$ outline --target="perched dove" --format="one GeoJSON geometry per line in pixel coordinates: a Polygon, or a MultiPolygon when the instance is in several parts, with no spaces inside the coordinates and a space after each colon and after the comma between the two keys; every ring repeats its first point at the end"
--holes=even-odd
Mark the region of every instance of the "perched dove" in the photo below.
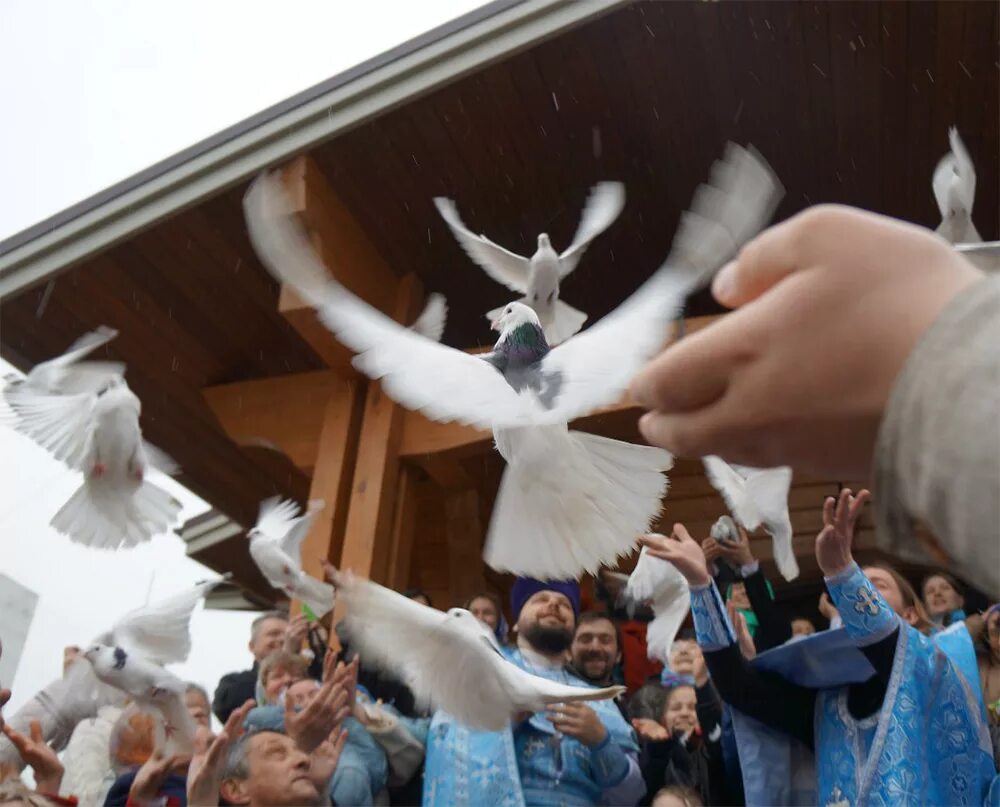
{"type": "Polygon", "coordinates": [[[731,145],[724,161],[712,170],[718,187],[696,193],[696,211],[685,215],[668,262],[619,308],[586,331],[550,350],[535,311],[520,302],[509,303],[498,318],[499,338],[492,353],[473,355],[435,343],[394,322],[350,293],[327,274],[293,215],[277,174],[264,175],[253,184],[244,202],[251,241],[267,269],[317,308],[321,320],[355,353],[354,366],[381,383],[383,390],[401,404],[439,422],[456,421],[493,431],[497,449],[508,463],[495,504],[485,552],[486,562],[496,570],[551,579],[574,578],[631,551],[635,536],[646,531],[659,511],[672,458],[666,451],[568,430],[568,421],[619,401],[635,373],[663,346],[686,294],[705,280],[769,218],[781,190],[760,157],[731,145]]]}
{"type": "Polygon", "coordinates": [[[976,186],[976,173],[971,159],[955,127],[950,127],[949,132],[950,152],[940,160],[933,174],[932,187],[942,220],[936,232],[952,243],[963,243],[978,242],[982,240],[972,221],[972,215],[976,186]]]}
{"type": "MultiPolygon", "coordinates": [[[[572,244],[561,254],[554,250],[546,233],[537,236],[537,250],[531,258],[519,256],[501,247],[483,235],[476,236],[465,227],[452,200],[440,197],[434,200],[438,210],[469,257],[478,264],[496,281],[525,296],[520,300],[536,311],[549,344],[554,346],[564,341],[580,330],[588,315],[559,300],[559,283],[573,271],[589,244],[616,220],[625,204],[624,184],[617,182],[602,182],[592,188],[572,244]]],[[[491,322],[497,320],[503,307],[486,314],[491,322]]]]}
{"type": "Polygon", "coordinates": [[[52,519],[52,527],[79,543],[102,548],[132,547],[168,530],[176,520],[182,505],[161,488],[143,479],[150,463],[168,473],[177,472],[170,458],[143,440],[139,425],[140,403],[122,377],[122,364],[103,362],[78,362],[81,357],[114,337],[115,331],[103,328],[79,339],[64,356],[36,366],[23,381],[10,381],[2,392],[15,417],[14,426],[71,468],[85,473],[84,483],[52,519]]]}
{"type": "Polygon", "coordinates": [[[301,560],[301,546],[314,516],[325,504],[320,500],[312,501],[306,514],[299,516],[300,508],[293,502],[275,497],[261,503],[258,521],[248,534],[250,555],[269,583],[289,596],[301,600],[320,618],[334,607],[334,588],[328,583],[315,579],[303,571],[301,560]]]}
{"type": "Polygon", "coordinates": [[[418,603],[375,583],[345,573],[337,576],[338,594],[347,605],[345,621],[352,645],[362,657],[405,680],[418,700],[445,711],[470,728],[493,731],[507,727],[514,713],[543,711],[549,704],[599,700],[615,697],[625,689],[619,686],[596,689],[573,687],[532,675],[508,661],[503,655],[491,630],[464,609],[454,608],[446,613],[418,603]]]}
{"type": "Polygon", "coordinates": [[[751,531],[761,526],[771,535],[775,561],[780,572],[786,580],[790,581],[798,577],[799,571],[792,544],[792,527],[788,510],[788,499],[792,476],[792,469],[785,466],[768,469],[760,469],[731,465],[718,456],[705,456],[703,460],[706,476],[725,501],[734,519],[747,530],[751,531]]]}
{"type": "MultiPolygon", "coordinates": [[[[47,685],[7,720],[18,732],[27,733],[32,719],[41,722],[44,739],[58,751],[64,749],[78,722],[96,716],[100,707],[124,705],[126,694],[115,685],[104,683],[95,673],[94,667],[83,657],[71,664],[64,676],[47,685]]],[[[222,580],[200,583],[166,599],[131,611],[117,621],[112,628],[94,639],[93,644],[119,646],[136,657],[160,664],[181,662],[187,659],[191,649],[189,622],[194,609],[209,590],[222,580]]],[[[0,763],[20,763],[16,750],[5,738],[0,737],[0,763]]]]}
{"type": "Polygon", "coordinates": [[[690,591],[686,579],[672,564],[649,555],[643,546],[634,570],[628,579],[624,593],[626,600],[635,603],[651,602],[654,618],[648,625],[646,634],[647,656],[668,665],[671,646],[690,609],[690,591]]]}

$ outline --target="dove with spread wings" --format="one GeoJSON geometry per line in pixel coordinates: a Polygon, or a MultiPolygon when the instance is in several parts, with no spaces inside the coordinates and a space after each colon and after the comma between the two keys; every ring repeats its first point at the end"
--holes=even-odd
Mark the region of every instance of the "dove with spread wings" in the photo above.
{"type": "Polygon", "coordinates": [[[254,182],[243,201],[250,239],[265,267],[316,308],[322,322],[356,354],[354,367],[381,383],[383,391],[402,405],[440,422],[454,421],[493,431],[496,447],[507,462],[488,532],[484,558],[493,569],[545,579],[576,578],[582,571],[594,571],[629,551],[659,512],[673,458],[663,450],[569,430],[571,420],[620,401],[634,375],[665,343],[683,301],[768,220],[782,191],[771,171],[758,155],[733,145],[712,171],[711,183],[698,189],[690,212],[684,214],[668,261],[614,312],[560,345],[550,348],[536,313],[520,301],[506,305],[494,326],[501,333],[491,353],[474,355],[431,341],[399,324],[359,299],[332,278],[315,254],[291,207],[277,174],[265,174],[254,182]]]}

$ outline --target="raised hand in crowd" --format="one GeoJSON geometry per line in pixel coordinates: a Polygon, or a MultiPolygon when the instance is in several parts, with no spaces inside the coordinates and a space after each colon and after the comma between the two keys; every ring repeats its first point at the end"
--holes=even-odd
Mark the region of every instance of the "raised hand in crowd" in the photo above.
{"type": "Polygon", "coordinates": [[[300,613],[294,617],[289,621],[285,630],[285,635],[283,645],[285,651],[292,653],[300,653],[309,631],[309,624],[305,615],[300,613]]]}
{"type": "Polygon", "coordinates": [[[736,634],[738,644],[742,655],[747,659],[753,659],[757,653],[755,644],[748,627],[744,614],[737,609],[735,603],[731,600],[726,603],[726,609],[736,634]]]}
{"type": "Polygon", "coordinates": [[[649,718],[636,718],[631,721],[632,726],[639,736],[647,740],[655,742],[661,742],[670,739],[670,733],[659,721],[649,718]]]}
{"type": "Polygon", "coordinates": [[[738,568],[753,563],[755,559],[752,553],[748,534],[743,528],[738,526],[739,539],[737,542],[723,541],[710,537],[701,542],[707,562],[711,562],[721,558],[725,559],[738,568]]]}
{"type": "Polygon", "coordinates": [[[195,750],[188,769],[187,784],[187,807],[218,807],[220,800],[220,791],[226,757],[230,749],[243,732],[243,725],[249,712],[257,705],[254,700],[248,700],[240,707],[232,712],[219,734],[212,738],[206,731],[196,735],[195,750]]]}
{"type": "Polygon", "coordinates": [[[856,478],[870,472],[879,422],[900,369],[921,336],[957,293],[982,276],[972,265],[932,232],[894,219],[845,207],[827,205],[810,208],[757,236],[714,279],[713,294],[724,306],[740,309],[669,347],[635,378],[630,389],[635,402],[650,410],[639,423],[648,442],[690,457],[718,454],[730,461],[758,467],[790,466],[817,474],[856,478]]]}
{"type": "Polygon", "coordinates": [[[161,789],[171,772],[189,764],[191,760],[191,755],[177,755],[165,756],[160,749],[156,749],[137,771],[129,791],[129,801],[137,805],[143,805],[152,803],[157,799],[161,789]]]}
{"type": "Polygon", "coordinates": [[[3,725],[2,732],[14,746],[24,763],[33,770],[37,790],[43,793],[58,794],[64,773],[64,768],[55,751],[45,742],[40,722],[33,719],[30,723],[30,736],[26,737],[7,724],[3,725]]]}
{"type": "Polygon", "coordinates": [[[290,701],[286,700],[284,720],[286,733],[303,752],[310,754],[323,743],[351,712],[351,705],[348,700],[349,694],[353,692],[352,676],[356,678],[357,667],[356,660],[350,666],[336,661],[336,654],[329,649],[324,661],[323,683],[312,699],[301,711],[296,711],[290,701]]]}
{"type": "Polygon", "coordinates": [[[584,703],[568,703],[549,706],[547,719],[552,722],[556,730],[579,741],[584,745],[590,747],[596,747],[607,737],[607,730],[595,711],[584,703]]]}
{"type": "Polygon", "coordinates": [[[676,523],[670,536],[658,534],[647,534],[639,538],[639,545],[647,547],[649,555],[671,562],[681,573],[692,587],[706,586],[712,581],[707,568],[705,554],[701,547],[689,534],[683,524],[676,523]]]}
{"type": "Polygon", "coordinates": [[[819,612],[829,621],[832,622],[834,618],[838,616],[837,610],[830,599],[826,591],[824,591],[819,598],[818,607],[819,612]]]}
{"type": "Polygon", "coordinates": [[[309,775],[313,782],[321,793],[329,792],[329,784],[336,770],[342,752],[348,737],[347,730],[342,728],[338,725],[329,735],[313,752],[310,757],[310,768],[309,775]]]}
{"type": "Polygon", "coordinates": [[[852,545],[856,523],[870,497],[868,490],[862,490],[855,497],[850,489],[844,488],[836,500],[828,496],[824,502],[823,511],[824,526],[817,535],[815,549],[818,563],[825,576],[830,577],[844,570],[853,563],[852,545]]]}

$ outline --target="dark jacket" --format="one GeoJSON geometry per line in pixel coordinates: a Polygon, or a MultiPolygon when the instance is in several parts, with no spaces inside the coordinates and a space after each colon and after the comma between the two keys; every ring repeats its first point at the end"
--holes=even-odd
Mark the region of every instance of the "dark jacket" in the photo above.
{"type": "MultiPolygon", "coordinates": [[[[124,807],[128,802],[129,792],[139,769],[133,769],[119,776],[112,785],[105,799],[104,807],[124,807]]],[[[186,777],[171,773],[167,776],[157,795],[168,797],[168,807],[186,807],[186,777]]]]}
{"type": "Polygon", "coordinates": [[[251,669],[227,674],[221,678],[215,692],[212,707],[214,715],[224,724],[232,712],[241,706],[249,699],[255,699],[255,692],[258,675],[258,666],[256,662],[251,669]]]}

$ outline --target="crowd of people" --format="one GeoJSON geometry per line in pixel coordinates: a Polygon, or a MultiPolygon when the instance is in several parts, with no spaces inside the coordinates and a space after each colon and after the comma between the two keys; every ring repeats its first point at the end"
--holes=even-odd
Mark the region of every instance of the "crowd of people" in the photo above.
{"type": "MultiPolygon", "coordinates": [[[[278,611],[261,614],[251,625],[250,668],[223,676],[212,697],[192,683],[184,700],[198,728],[193,756],[164,756],[156,739],[156,718],[134,704],[107,708],[78,727],[61,755],[45,742],[36,723],[26,736],[5,725],[3,730],[35,777],[32,791],[10,770],[0,789],[0,804],[209,805],[454,805],[676,805],[790,803],[857,804],[884,797],[880,803],[980,803],[1000,763],[1000,605],[978,613],[966,607],[963,584],[944,571],[932,573],[916,587],[893,568],[880,564],[857,566],[851,550],[855,522],[869,495],[844,491],[839,500],[827,500],[815,551],[826,585],[812,615],[782,606],[742,530],[738,542],[693,539],[679,523],[670,536],[644,536],[649,553],[678,567],[692,592],[692,618],[673,643],[664,665],[648,659],[642,639],[647,611],[624,613],[613,575],[599,576],[583,591],[576,581],[515,580],[508,609],[494,592],[482,592],[460,604],[493,633],[510,661],[537,675],[577,686],[625,685],[626,693],[613,700],[557,705],[545,713],[512,715],[508,731],[472,731],[430,704],[417,703],[404,681],[351,652],[350,637],[338,629],[339,651],[331,650],[322,624],[278,611]],[[805,680],[816,663],[829,665],[824,680],[805,680]],[[210,712],[224,728],[213,734],[210,712]],[[989,732],[993,748],[984,747],[982,731],[989,732]]],[[[404,595],[431,607],[427,594],[411,589],[404,595]]],[[[68,648],[65,668],[85,661],[68,648]]]]}

